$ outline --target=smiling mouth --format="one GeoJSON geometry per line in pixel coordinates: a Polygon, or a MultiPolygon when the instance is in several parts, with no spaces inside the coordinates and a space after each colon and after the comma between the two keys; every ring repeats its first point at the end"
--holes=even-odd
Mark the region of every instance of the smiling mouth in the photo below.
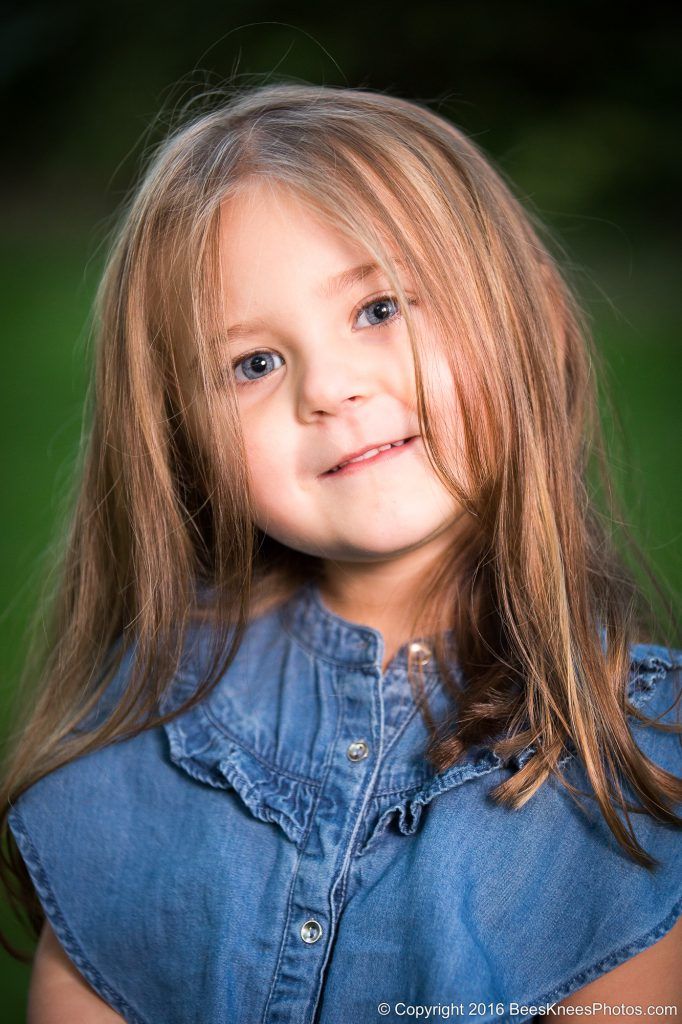
{"type": "Polygon", "coordinates": [[[345,470],[348,473],[348,468],[367,462],[374,462],[381,458],[386,458],[386,454],[394,449],[398,450],[411,446],[417,435],[409,437],[377,446],[368,450],[353,458],[342,462],[322,474],[324,476],[329,476],[340,473],[345,470]]]}

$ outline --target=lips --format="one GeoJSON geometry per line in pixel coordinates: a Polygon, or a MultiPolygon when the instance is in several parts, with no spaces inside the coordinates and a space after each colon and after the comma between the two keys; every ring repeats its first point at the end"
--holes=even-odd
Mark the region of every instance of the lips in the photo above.
{"type": "Polygon", "coordinates": [[[321,475],[330,475],[338,472],[346,466],[372,459],[381,453],[391,449],[402,447],[412,440],[414,436],[411,436],[396,440],[384,442],[363,448],[357,451],[344,456],[339,462],[321,475]]]}

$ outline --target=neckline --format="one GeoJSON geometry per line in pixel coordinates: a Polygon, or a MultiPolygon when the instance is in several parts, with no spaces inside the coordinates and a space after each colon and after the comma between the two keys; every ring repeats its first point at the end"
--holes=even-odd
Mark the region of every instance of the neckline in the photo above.
{"type": "MultiPolygon", "coordinates": [[[[429,660],[419,666],[426,677],[439,674],[433,650],[434,637],[416,637],[400,646],[386,667],[382,669],[385,651],[385,643],[382,633],[375,628],[349,620],[332,611],[325,603],[317,581],[310,580],[303,583],[279,608],[279,614],[284,628],[305,647],[317,656],[338,664],[369,668],[382,675],[397,671],[407,674],[410,652],[410,648],[417,643],[429,649],[429,660]]],[[[446,638],[452,638],[452,631],[446,631],[446,638]]]]}

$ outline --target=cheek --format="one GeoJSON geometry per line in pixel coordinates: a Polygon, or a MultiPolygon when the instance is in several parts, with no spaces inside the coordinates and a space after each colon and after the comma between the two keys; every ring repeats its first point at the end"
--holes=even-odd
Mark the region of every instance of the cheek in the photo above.
{"type": "Polygon", "coordinates": [[[438,426],[438,431],[442,436],[447,447],[458,451],[463,439],[462,430],[461,410],[451,369],[445,357],[435,356],[424,361],[422,372],[430,421],[438,426]]]}
{"type": "Polygon", "coordinates": [[[290,493],[290,476],[282,460],[260,459],[256,456],[249,459],[249,476],[252,498],[257,510],[261,511],[273,511],[278,509],[287,499],[290,493]]]}
{"type": "Polygon", "coordinates": [[[288,505],[292,496],[295,469],[293,444],[289,432],[278,425],[263,418],[243,415],[242,420],[251,493],[257,517],[261,526],[266,518],[277,517],[288,505]]]}
{"type": "Polygon", "coordinates": [[[296,549],[301,549],[302,532],[306,535],[310,529],[306,503],[301,501],[292,483],[293,475],[292,464],[281,458],[249,459],[250,487],[255,524],[274,539],[296,549]]]}

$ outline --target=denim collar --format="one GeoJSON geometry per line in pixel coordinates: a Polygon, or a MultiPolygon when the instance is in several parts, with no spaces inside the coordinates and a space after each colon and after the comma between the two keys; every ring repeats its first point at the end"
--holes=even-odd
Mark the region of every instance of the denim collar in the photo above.
{"type": "MultiPolygon", "coordinates": [[[[381,632],[371,627],[355,623],[345,619],[330,610],[325,604],[318,585],[312,581],[303,584],[280,608],[280,620],[284,628],[302,646],[312,654],[329,662],[350,667],[366,668],[372,665],[381,673],[385,647],[381,632]]],[[[416,637],[401,646],[392,659],[386,671],[407,675],[411,647],[418,652],[420,667],[425,677],[435,677],[439,673],[433,655],[433,637],[416,637]]],[[[453,639],[453,632],[447,631],[445,635],[448,642],[453,639]]]]}

